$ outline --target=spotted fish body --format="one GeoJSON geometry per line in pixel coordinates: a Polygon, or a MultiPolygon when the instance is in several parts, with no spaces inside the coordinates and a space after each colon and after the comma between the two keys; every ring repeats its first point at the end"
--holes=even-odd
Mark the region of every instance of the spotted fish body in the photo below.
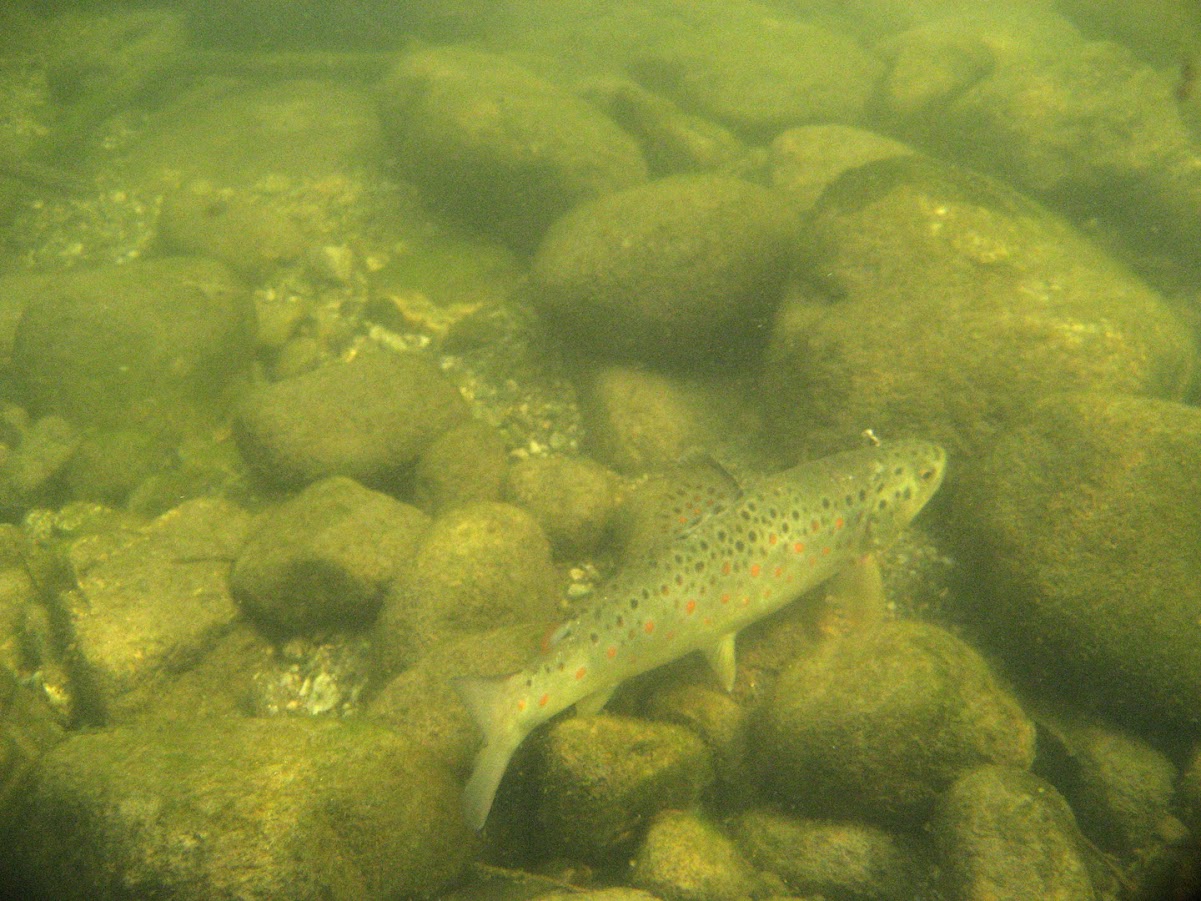
{"type": "Polygon", "coordinates": [[[515,674],[495,680],[463,679],[457,686],[486,738],[465,792],[465,817],[474,828],[482,828],[511,755],[534,728],[575,703],[584,712],[597,712],[621,682],[697,650],[704,652],[727,691],[735,676],[734,638],[741,629],[775,611],[821,583],[842,576],[850,585],[873,581],[857,574],[876,551],[889,545],[938,489],[946,463],[942,448],[925,442],[897,442],[839,454],[804,464],[766,478],[611,579],[595,602],[552,634],[546,653],[515,674]]]}

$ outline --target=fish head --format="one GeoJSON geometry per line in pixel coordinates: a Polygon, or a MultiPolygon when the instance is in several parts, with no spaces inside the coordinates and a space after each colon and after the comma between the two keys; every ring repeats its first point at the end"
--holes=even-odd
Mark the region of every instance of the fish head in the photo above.
{"type": "Polygon", "coordinates": [[[901,441],[882,446],[871,467],[869,496],[875,498],[867,514],[867,543],[874,549],[888,547],[918,514],[939,488],[945,473],[947,459],[944,449],[933,443],[921,441],[901,441]]]}

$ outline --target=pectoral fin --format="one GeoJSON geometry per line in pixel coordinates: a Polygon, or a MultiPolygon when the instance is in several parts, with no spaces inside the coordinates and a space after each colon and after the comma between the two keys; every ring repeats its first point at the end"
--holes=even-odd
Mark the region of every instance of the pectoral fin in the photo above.
{"type": "Polygon", "coordinates": [[[736,666],[735,645],[736,633],[731,632],[721,638],[717,644],[705,651],[705,656],[723,688],[728,692],[733,689],[736,675],[736,666]]]}
{"type": "Polygon", "coordinates": [[[837,633],[872,625],[883,620],[887,611],[887,606],[881,574],[875,556],[868,554],[857,559],[831,579],[826,596],[827,609],[825,613],[823,631],[837,633]]]}

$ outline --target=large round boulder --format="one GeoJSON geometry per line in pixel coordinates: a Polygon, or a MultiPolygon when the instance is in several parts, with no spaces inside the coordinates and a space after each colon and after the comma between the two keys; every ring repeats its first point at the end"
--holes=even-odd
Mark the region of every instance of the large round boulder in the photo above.
{"type": "Polygon", "coordinates": [[[670,177],[608,196],[578,208],[551,228],[534,258],[532,293],[541,313],[576,347],[587,355],[700,368],[737,361],[761,330],[781,296],[790,268],[794,230],[789,207],[769,190],[737,179],[712,174],[670,177]]]}

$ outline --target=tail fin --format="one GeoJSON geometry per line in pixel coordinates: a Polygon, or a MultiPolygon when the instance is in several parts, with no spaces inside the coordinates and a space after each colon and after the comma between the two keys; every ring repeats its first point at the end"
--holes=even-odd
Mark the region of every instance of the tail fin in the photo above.
{"type": "Polygon", "coordinates": [[[473,772],[466,786],[463,801],[465,818],[469,825],[477,831],[483,828],[499,786],[511,758],[524,737],[504,716],[504,686],[507,676],[493,679],[463,678],[455,680],[455,687],[485,737],[485,745],[477,755],[473,772]]]}

